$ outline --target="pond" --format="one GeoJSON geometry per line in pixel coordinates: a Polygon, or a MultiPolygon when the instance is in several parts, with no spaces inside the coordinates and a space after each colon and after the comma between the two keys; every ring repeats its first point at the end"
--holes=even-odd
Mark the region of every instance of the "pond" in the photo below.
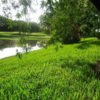
{"type": "Polygon", "coordinates": [[[30,52],[31,51],[38,50],[42,48],[41,46],[37,45],[37,40],[33,40],[29,41],[25,44],[24,45],[20,45],[17,40],[0,40],[0,59],[1,59],[12,56],[16,55],[18,52],[21,53],[30,52]]]}

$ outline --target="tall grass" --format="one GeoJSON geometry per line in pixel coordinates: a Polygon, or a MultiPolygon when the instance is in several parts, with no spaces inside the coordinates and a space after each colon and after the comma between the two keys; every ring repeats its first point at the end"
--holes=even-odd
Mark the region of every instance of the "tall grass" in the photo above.
{"type": "Polygon", "coordinates": [[[57,51],[55,46],[51,46],[46,49],[44,49],[32,52],[28,54],[23,55],[21,60],[16,57],[12,57],[0,60],[0,100],[100,100],[100,81],[96,76],[96,72],[95,74],[91,67],[91,63],[95,63],[97,61],[96,60],[100,59],[100,41],[94,38],[89,38],[81,41],[80,43],[68,45],[64,45],[60,48],[57,51]]]}

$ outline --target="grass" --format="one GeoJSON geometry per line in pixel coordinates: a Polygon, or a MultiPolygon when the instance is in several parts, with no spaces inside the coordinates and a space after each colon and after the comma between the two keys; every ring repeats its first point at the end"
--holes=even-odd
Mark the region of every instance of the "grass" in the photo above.
{"type": "MultiPolygon", "coordinates": [[[[18,40],[19,39],[21,35],[17,32],[0,32],[0,40],[18,40]]],[[[51,37],[41,32],[36,32],[38,33],[29,33],[28,38],[30,40],[47,40],[51,37]]],[[[24,33],[23,35],[27,40],[27,37],[24,33]]]]}
{"type": "Polygon", "coordinates": [[[86,38],[88,39],[83,39],[80,43],[68,45],[57,45],[61,47],[57,49],[57,46],[50,46],[47,48],[25,54],[22,55],[22,59],[17,58],[16,56],[0,60],[0,100],[100,100],[100,81],[96,76],[96,75],[89,64],[97,62],[95,61],[99,59],[100,59],[100,41],[95,38],[86,38]]]}

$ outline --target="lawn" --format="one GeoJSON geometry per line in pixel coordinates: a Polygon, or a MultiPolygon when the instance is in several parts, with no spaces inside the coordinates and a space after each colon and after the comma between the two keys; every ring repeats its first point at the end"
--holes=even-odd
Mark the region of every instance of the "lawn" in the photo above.
{"type": "Polygon", "coordinates": [[[17,56],[4,59],[0,60],[0,100],[100,100],[100,81],[96,75],[91,67],[91,64],[96,62],[96,60],[100,59],[100,41],[95,38],[84,38],[80,43],[74,44],[62,45],[58,44],[54,47],[53,45],[43,49],[36,51],[31,52],[27,54],[23,54],[21,59],[20,60],[17,56]]]}
{"type": "MultiPolygon", "coordinates": [[[[27,39],[32,40],[47,40],[51,37],[47,35],[42,32],[37,32],[35,33],[29,33],[26,35],[27,34],[22,34],[22,36],[23,36],[27,39]]],[[[0,32],[0,40],[18,40],[21,36],[19,33],[20,32],[0,32]]]]}

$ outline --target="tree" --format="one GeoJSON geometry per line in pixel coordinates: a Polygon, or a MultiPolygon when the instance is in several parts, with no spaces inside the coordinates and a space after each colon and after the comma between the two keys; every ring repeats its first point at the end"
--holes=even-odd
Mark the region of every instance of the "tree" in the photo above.
{"type": "MultiPolygon", "coordinates": [[[[90,33],[93,27],[94,23],[95,22],[91,20],[94,20],[96,17],[96,12],[95,12],[96,10],[92,4],[91,5],[90,1],[86,0],[46,0],[48,1],[43,1],[42,6],[44,5],[46,8],[47,9],[44,15],[44,20],[42,17],[42,22],[44,22],[44,26],[47,25],[45,26],[49,25],[48,31],[50,28],[51,30],[52,35],[53,33],[52,37],[52,41],[54,40],[58,40],[62,42],[63,43],[71,43],[80,41],[80,38],[84,33],[85,37],[88,33],[88,32],[90,33]],[[91,12],[89,11],[92,10],[91,12]]],[[[96,19],[95,21],[97,21],[96,19]]]]}
{"type": "Polygon", "coordinates": [[[40,31],[40,27],[37,23],[31,22],[21,21],[20,19],[20,21],[8,19],[8,18],[1,16],[0,17],[0,31],[11,31],[24,32],[29,32],[27,31],[34,32],[39,32],[40,31]],[[29,25],[28,26],[28,24],[29,24],[29,25]]]}

